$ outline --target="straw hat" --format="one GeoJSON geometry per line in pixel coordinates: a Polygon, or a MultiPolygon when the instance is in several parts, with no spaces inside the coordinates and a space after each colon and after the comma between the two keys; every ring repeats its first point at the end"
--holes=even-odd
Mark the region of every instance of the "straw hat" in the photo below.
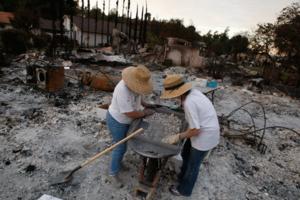
{"type": "Polygon", "coordinates": [[[163,83],[164,87],[164,90],[161,96],[162,99],[169,99],[178,97],[182,95],[192,89],[192,83],[186,83],[181,75],[168,75],[165,79],[163,83]]]}
{"type": "Polygon", "coordinates": [[[144,66],[142,65],[140,65],[136,67],[129,67],[125,68],[122,72],[122,78],[129,89],[138,94],[145,95],[145,94],[149,94],[152,92],[153,88],[153,86],[151,78],[151,74],[149,70],[144,66]]]}

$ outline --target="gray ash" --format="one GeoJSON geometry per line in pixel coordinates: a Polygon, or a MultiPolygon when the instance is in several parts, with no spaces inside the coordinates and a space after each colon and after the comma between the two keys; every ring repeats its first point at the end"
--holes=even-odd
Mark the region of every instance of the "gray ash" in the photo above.
{"type": "Polygon", "coordinates": [[[149,123],[149,127],[147,128],[143,134],[148,138],[149,138],[155,141],[160,141],[165,137],[169,135],[175,134],[179,133],[181,128],[182,122],[178,117],[173,114],[154,113],[153,115],[149,116],[144,119],[145,122],[149,123]]]}

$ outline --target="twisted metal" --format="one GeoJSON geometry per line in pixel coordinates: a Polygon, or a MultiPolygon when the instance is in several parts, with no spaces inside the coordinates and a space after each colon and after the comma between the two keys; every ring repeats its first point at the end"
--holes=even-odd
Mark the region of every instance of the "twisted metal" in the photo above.
{"type": "Polygon", "coordinates": [[[267,147],[263,142],[263,140],[265,136],[266,130],[271,129],[285,129],[290,131],[300,136],[300,133],[295,130],[294,129],[282,126],[273,126],[267,127],[267,119],[265,109],[263,105],[259,102],[253,101],[251,101],[235,109],[226,116],[221,117],[221,123],[225,125],[227,125],[230,130],[239,132],[242,134],[236,134],[232,135],[228,134],[224,136],[231,138],[245,138],[251,134],[254,138],[254,142],[257,146],[257,150],[261,152],[263,154],[267,151],[267,147]],[[237,123],[239,122],[232,119],[229,119],[235,115],[238,111],[242,111],[247,114],[250,118],[252,124],[245,129],[241,130],[242,129],[236,129],[231,127],[231,123],[234,123],[239,124],[237,123]],[[250,104],[254,104],[258,105],[261,109],[262,110],[263,122],[263,128],[257,128],[253,115],[246,109],[245,108],[245,107],[250,104]],[[256,133],[261,132],[262,130],[262,132],[261,136],[257,135],[258,134],[256,133]],[[257,138],[259,138],[259,142],[257,142],[257,138]]]}

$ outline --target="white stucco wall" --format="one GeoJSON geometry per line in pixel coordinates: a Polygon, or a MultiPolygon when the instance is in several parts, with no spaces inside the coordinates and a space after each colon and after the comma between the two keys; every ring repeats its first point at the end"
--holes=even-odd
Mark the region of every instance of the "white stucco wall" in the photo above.
{"type": "Polygon", "coordinates": [[[167,51],[166,58],[164,59],[168,59],[172,60],[174,66],[175,65],[182,66],[199,67],[203,67],[205,64],[205,58],[199,55],[199,50],[194,48],[182,46],[178,46],[176,47],[169,47],[169,49],[167,51]]]}
{"type": "MultiPolygon", "coordinates": [[[[86,47],[89,44],[90,47],[93,47],[95,43],[94,40],[95,42],[95,35],[94,33],[90,33],[90,34],[84,32],[83,35],[83,43],[86,47]]],[[[102,37],[103,39],[104,45],[107,41],[107,37],[104,35],[98,34],[96,35],[96,39],[97,43],[96,46],[102,43],[102,37]]],[[[79,45],[81,41],[81,32],[79,33],[80,37],[76,40],[79,41],[79,45]]]]}
{"type": "Polygon", "coordinates": [[[175,49],[170,51],[167,54],[166,59],[172,60],[173,65],[181,66],[182,64],[182,55],[180,51],[175,49]]]}
{"type": "MultiPolygon", "coordinates": [[[[85,46],[94,47],[95,42],[95,34],[93,33],[87,34],[89,33],[85,32],[83,34],[83,45],[85,46]]],[[[81,35],[82,33],[79,27],[77,27],[74,23],[73,28],[73,39],[75,38],[80,46],[81,43],[81,35]]],[[[66,35],[69,39],[70,37],[70,25],[71,21],[69,17],[65,15],[64,19],[64,23],[63,23],[66,31],[66,35]]],[[[103,39],[104,44],[107,43],[107,37],[108,36],[97,33],[96,36],[96,46],[97,46],[102,43],[102,37],[103,39]]]]}

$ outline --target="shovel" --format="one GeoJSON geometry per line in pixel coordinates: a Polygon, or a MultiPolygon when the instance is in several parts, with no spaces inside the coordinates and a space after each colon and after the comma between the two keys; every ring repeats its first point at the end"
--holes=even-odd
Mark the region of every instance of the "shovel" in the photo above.
{"type": "Polygon", "coordinates": [[[80,169],[86,166],[94,161],[103,155],[107,153],[115,148],[119,145],[124,143],[132,138],[143,131],[145,129],[141,128],[132,133],[128,136],[116,143],[104,150],[100,152],[92,157],[88,159],[84,162],[72,170],[68,172],[62,173],[65,174],[66,174],[62,180],[61,181],[61,177],[55,178],[51,181],[51,186],[63,184],[68,182],[73,178],[73,174],[80,169]]]}

